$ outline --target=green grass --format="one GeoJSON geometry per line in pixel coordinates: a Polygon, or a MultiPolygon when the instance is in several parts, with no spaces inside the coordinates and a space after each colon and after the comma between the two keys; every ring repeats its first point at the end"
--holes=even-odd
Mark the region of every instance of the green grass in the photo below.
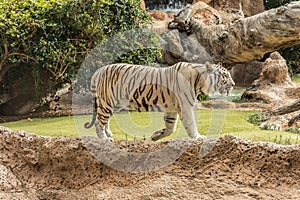
{"type": "Polygon", "coordinates": [[[74,137],[78,136],[76,129],[74,125],[74,121],[72,116],[68,116],[70,117],[66,117],[44,118],[38,118],[23,120],[13,122],[5,123],[0,123],[0,126],[5,126],[14,130],[22,130],[40,135],[49,136],[59,136],[74,137]]]}
{"type": "MultiPolygon", "coordinates": [[[[255,113],[255,111],[219,110],[203,110],[195,112],[195,117],[197,121],[199,134],[200,133],[209,137],[217,137],[221,134],[229,134],[251,140],[274,142],[284,144],[291,144],[300,143],[300,139],[298,134],[285,132],[265,130],[260,130],[259,127],[247,122],[246,120],[248,116],[255,113]]],[[[46,118],[36,118],[29,120],[24,120],[0,124],[1,126],[5,126],[14,130],[22,130],[40,135],[49,136],[57,136],[76,137],[89,135],[92,136],[96,136],[94,127],[90,129],[84,129],[83,127],[84,123],[91,120],[91,115],[83,115],[74,117],[70,116],[66,117],[46,118]]],[[[115,114],[111,121],[111,129],[114,135],[114,140],[131,140],[135,139],[140,140],[145,138],[148,139],[154,131],[164,127],[162,113],[143,113],[134,112],[130,113],[121,113],[115,114]]],[[[167,138],[168,139],[175,137],[187,137],[184,129],[179,121],[176,132],[167,138]]]]}
{"type": "Polygon", "coordinates": [[[300,74],[295,74],[294,76],[293,74],[292,81],[298,85],[296,86],[299,86],[300,88],[300,74]]]}

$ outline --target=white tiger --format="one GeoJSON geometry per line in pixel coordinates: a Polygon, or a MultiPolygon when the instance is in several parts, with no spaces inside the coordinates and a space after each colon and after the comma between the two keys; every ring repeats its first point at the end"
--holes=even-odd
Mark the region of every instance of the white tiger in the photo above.
{"type": "Polygon", "coordinates": [[[94,99],[94,110],[92,122],[85,124],[85,128],[90,128],[95,124],[97,134],[100,139],[107,139],[112,140],[112,133],[109,128],[109,120],[116,108],[126,107],[140,111],[151,111],[160,110],[164,112],[165,128],[157,131],[150,137],[154,141],[166,137],[175,131],[178,114],[189,137],[195,139],[205,137],[198,133],[196,123],[194,117],[193,108],[197,95],[201,93],[206,94],[211,94],[217,92],[226,96],[235,84],[227,70],[221,66],[207,62],[204,64],[197,64],[184,62],[180,62],[172,66],[163,68],[157,68],[146,66],[127,64],[112,64],[99,68],[94,74],[91,81],[91,92],[94,99]]]}

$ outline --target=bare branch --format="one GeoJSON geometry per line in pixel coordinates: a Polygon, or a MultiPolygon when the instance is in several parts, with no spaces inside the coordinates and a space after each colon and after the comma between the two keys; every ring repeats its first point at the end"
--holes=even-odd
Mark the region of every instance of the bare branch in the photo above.
{"type": "Polygon", "coordinates": [[[28,54],[20,53],[16,53],[18,52],[14,53],[10,53],[8,56],[10,57],[11,56],[17,56],[24,57],[28,60],[31,59],[29,60],[35,61],[35,58],[32,57],[27,55],[28,54]]]}
{"type": "Polygon", "coordinates": [[[0,71],[2,71],[4,66],[4,64],[8,58],[9,57],[8,46],[8,42],[6,38],[3,39],[4,54],[0,63],[0,71]]]}
{"type": "Polygon", "coordinates": [[[193,9],[190,7],[184,8],[188,11],[183,11],[178,14],[170,24],[168,28],[176,29],[186,34],[186,38],[179,43],[184,49],[185,54],[192,56],[185,58],[185,59],[191,62],[198,62],[204,60],[206,55],[198,55],[194,48],[186,47],[187,41],[191,40],[196,46],[204,48],[213,59],[216,62],[221,62],[231,64],[240,63],[262,58],[265,53],[272,52],[282,48],[288,47],[300,44],[300,1],[296,2],[292,2],[284,6],[274,9],[268,10],[262,13],[246,18],[240,18],[227,25],[223,24],[211,26],[206,25],[200,21],[189,16],[188,9],[193,9]]]}

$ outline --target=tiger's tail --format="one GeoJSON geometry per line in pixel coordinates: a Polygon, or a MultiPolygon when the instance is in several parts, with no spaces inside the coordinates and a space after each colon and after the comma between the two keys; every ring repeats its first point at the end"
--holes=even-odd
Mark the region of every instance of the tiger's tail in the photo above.
{"type": "Polygon", "coordinates": [[[87,122],[84,124],[84,128],[88,129],[92,127],[95,123],[96,119],[97,107],[97,99],[98,98],[94,97],[93,104],[94,104],[93,111],[92,121],[91,122],[87,122]]]}

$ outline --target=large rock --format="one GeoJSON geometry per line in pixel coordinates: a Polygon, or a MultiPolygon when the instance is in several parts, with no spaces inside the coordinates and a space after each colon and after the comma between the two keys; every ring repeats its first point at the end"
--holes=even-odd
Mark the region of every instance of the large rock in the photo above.
{"type": "Polygon", "coordinates": [[[204,47],[197,43],[197,39],[196,35],[190,35],[188,38],[186,34],[182,33],[180,33],[177,29],[169,31],[166,35],[164,39],[161,39],[161,47],[163,51],[162,63],[167,63],[170,65],[177,63],[177,62],[184,61],[196,63],[204,63],[207,61],[211,62],[209,63],[213,63],[212,59],[204,47]]]}
{"type": "Polygon", "coordinates": [[[256,79],[258,79],[262,70],[264,63],[259,61],[250,61],[250,62],[238,64],[232,67],[230,71],[232,77],[237,87],[238,86],[247,87],[251,85],[256,79]]]}
{"type": "Polygon", "coordinates": [[[0,93],[0,116],[17,116],[24,115],[28,114],[37,109],[40,105],[40,101],[42,97],[46,96],[49,92],[50,84],[51,80],[49,72],[40,72],[38,81],[32,72],[32,68],[30,65],[20,64],[15,67],[23,72],[24,79],[15,79],[10,75],[6,78],[10,80],[9,82],[10,84],[9,89],[2,91],[4,93],[0,93]]]}
{"type": "Polygon", "coordinates": [[[18,116],[25,115],[29,113],[34,111],[36,108],[40,106],[40,104],[38,100],[31,95],[27,94],[21,94],[11,99],[0,105],[0,116],[18,116]]]}
{"type": "MultiPolygon", "coordinates": [[[[265,10],[264,5],[264,1],[262,0],[257,0],[253,1],[249,0],[242,0],[241,4],[242,10],[246,18],[247,17],[252,16],[262,12],[265,10]]],[[[241,9],[240,8],[240,0],[212,0],[209,5],[213,6],[215,9],[220,10],[232,11],[241,9]]]]}
{"type": "Polygon", "coordinates": [[[193,8],[191,13],[190,16],[203,22],[204,24],[209,25],[216,25],[222,23],[220,14],[219,13],[219,12],[205,3],[200,1],[192,5],[193,8]]]}
{"type": "Polygon", "coordinates": [[[174,16],[177,13],[173,12],[168,12],[156,11],[154,12],[149,12],[149,14],[152,18],[153,22],[153,24],[151,24],[150,28],[158,32],[164,32],[168,29],[168,25],[172,20],[174,16]]]}
{"type": "MultiPolygon", "coordinates": [[[[183,4],[189,3],[193,3],[193,10],[191,16],[202,21],[204,23],[208,25],[212,25],[224,23],[229,23],[239,18],[241,16],[236,12],[240,9],[239,4],[239,0],[232,0],[228,1],[220,0],[196,0],[192,1],[182,1],[183,4]]],[[[169,22],[170,22],[175,14],[175,12],[152,11],[148,13],[153,17],[153,22],[154,22],[151,26],[152,29],[159,32],[163,32],[167,30],[169,22]]],[[[254,15],[263,12],[264,10],[263,0],[253,1],[248,0],[244,0],[242,3],[242,11],[244,16],[246,17],[254,15]]],[[[164,3],[169,3],[167,2],[157,2],[147,0],[149,1],[145,1],[148,5],[164,3]]],[[[141,3],[142,8],[144,3],[141,3]]]]}
{"type": "Polygon", "coordinates": [[[281,101],[285,102],[296,99],[298,97],[292,97],[287,95],[287,90],[289,94],[292,94],[291,90],[296,89],[296,85],[292,81],[288,73],[288,68],[285,60],[278,52],[274,52],[270,54],[270,56],[263,64],[263,68],[259,78],[253,82],[251,87],[250,87],[244,92],[242,96],[242,100],[249,100],[262,101],[267,103],[271,103],[275,101],[281,101]]]}

